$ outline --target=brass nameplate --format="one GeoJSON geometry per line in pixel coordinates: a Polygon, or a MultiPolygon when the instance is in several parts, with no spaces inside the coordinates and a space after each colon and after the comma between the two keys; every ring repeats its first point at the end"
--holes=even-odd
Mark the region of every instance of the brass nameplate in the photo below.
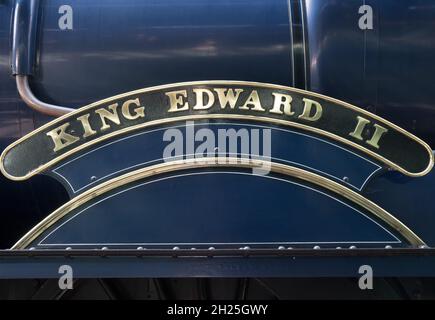
{"type": "Polygon", "coordinates": [[[420,176],[429,172],[433,165],[433,154],[431,148],[423,141],[397,126],[369,112],[341,101],[318,94],[284,86],[238,81],[200,81],[196,82],[174,84],[143,89],[112,97],[81,108],[47,124],[20,139],[5,149],[1,156],[1,170],[10,179],[23,180],[52,166],[63,159],[79,151],[103,140],[135,130],[170,122],[201,119],[235,119],[245,121],[258,121],[290,126],[326,137],[357,149],[390,167],[410,176],[420,176]]]}

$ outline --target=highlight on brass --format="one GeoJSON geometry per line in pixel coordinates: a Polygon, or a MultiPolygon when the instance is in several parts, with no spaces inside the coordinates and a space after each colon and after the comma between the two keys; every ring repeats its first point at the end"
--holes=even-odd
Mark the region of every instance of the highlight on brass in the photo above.
{"type": "Polygon", "coordinates": [[[258,122],[290,127],[334,141],[369,158],[409,176],[421,176],[427,174],[432,168],[434,160],[431,148],[421,140],[403,129],[365,110],[341,101],[315,93],[294,88],[276,85],[242,81],[198,81],[153,87],[130,92],[93,103],[52,121],[20,139],[5,149],[1,156],[1,170],[6,177],[15,180],[23,180],[47,169],[80,151],[88,149],[97,143],[151,127],[179,121],[205,119],[223,119],[258,122]],[[24,162],[20,161],[29,151],[33,156],[24,162]]]}

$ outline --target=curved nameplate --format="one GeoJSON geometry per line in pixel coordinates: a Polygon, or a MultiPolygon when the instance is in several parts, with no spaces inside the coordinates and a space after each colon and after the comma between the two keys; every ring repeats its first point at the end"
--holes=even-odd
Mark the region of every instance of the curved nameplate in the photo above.
{"type": "Polygon", "coordinates": [[[45,125],[20,139],[5,149],[1,156],[1,171],[10,179],[23,180],[43,171],[69,156],[102,141],[121,134],[146,127],[179,121],[206,119],[237,119],[258,122],[265,122],[293,127],[323,136],[359,150],[388,166],[410,176],[420,176],[429,172],[434,163],[432,150],[428,145],[418,138],[397,126],[377,116],[357,107],[335,99],[315,93],[284,86],[242,81],[199,81],[166,85],[138,90],[106,99],[78,109],[45,125]]]}
{"type": "MultiPolygon", "coordinates": [[[[14,245],[13,249],[20,249],[25,248],[72,211],[85,205],[94,199],[110,192],[120,187],[127,188],[134,182],[156,176],[172,173],[177,171],[196,170],[203,168],[226,168],[251,169],[257,167],[261,167],[270,166],[270,171],[274,173],[294,178],[301,181],[311,184],[334,194],[338,195],[351,203],[364,209],[374,218],[381,221],[411,244],[415,246],[424,245],[424,242],[404,224],[385,210],[356,192],[338,183],[316,174],[298,168],[276,163],[272,163],[259,160],[249,160],[243,161],[237,158],[205,158],[201,161],[194,159],[190,159],[159,164],[134,171],[100,184],[74,198],[51,214],[39,223],[14,245]]],[[[186,203],[190,203],[189,199],[185,199],[186,203]]],[[[165,201],[169,200],[170,196],[167,196],[165,201]]]]}

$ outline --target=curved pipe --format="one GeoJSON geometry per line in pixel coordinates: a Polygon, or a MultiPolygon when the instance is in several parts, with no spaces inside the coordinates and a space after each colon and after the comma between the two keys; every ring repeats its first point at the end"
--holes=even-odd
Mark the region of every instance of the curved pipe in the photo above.
{"type": "Polygon", "coordinates": [[[54,105],[46,103],[38,99],[33,93],[30,88],[28,80],[28,76],[24,75],[16,75],[16,83],[18,91],[20,96],[27,105],[33,109],[44,114],[57,117],[68,113],[75,110],[75,109],[54,105]]]}

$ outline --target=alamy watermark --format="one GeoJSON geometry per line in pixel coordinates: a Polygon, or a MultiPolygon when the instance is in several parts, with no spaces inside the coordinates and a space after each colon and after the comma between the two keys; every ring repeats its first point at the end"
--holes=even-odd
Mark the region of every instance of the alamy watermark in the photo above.
{"type": "Polygon", "coordinates": [[[365,5],[360,6],[357,12],[361,15],[358,21],[358,25],[361,30],[372,30],[373,28],[373,8],[369,5],[365,5]]]}
{"type": "Polygon", "coordinates": [[[73,10],[72,6],[68,5],[61,5],[58,10],[58,12],[60,15],[58,22],[58,26],[60,30],[73,30],[73,10]]]}
{"type": "Polygon", "coordinates": [[[373,268],[369,265],[363,265],[359,267],[358,273],[361,274],[361,275],[358,282],[359,288],[362,290],[372,290],[373,288],[373,268]]]}
{"type": "Polygon", "coordinates": [[[166,162],[177,160],[190,159],[199,164],[214,161],[220,164],[251,164],[253,173],[259,175],[265,175],[269,173],[271,168],[271,129],[251,129],[243,128],[237,129],[231,128],[227,129],[221,128],[214,130],[209,127],[205,128],[196,129],[193,121],[186,121],[185,131],[179,128],[172,128],[165,130],[163,137],[163,141],[168,142],[163,151],[163,160],[166,162]]]}
{"type": "Polygon", "coordinates": [[[61,290],[72,290],[73,288],[73,270],[71,266],[69,265],[61,265],[58,270],[58,273],[62,276],[60,276],[58,281],[58,285],[61,290]]]}

